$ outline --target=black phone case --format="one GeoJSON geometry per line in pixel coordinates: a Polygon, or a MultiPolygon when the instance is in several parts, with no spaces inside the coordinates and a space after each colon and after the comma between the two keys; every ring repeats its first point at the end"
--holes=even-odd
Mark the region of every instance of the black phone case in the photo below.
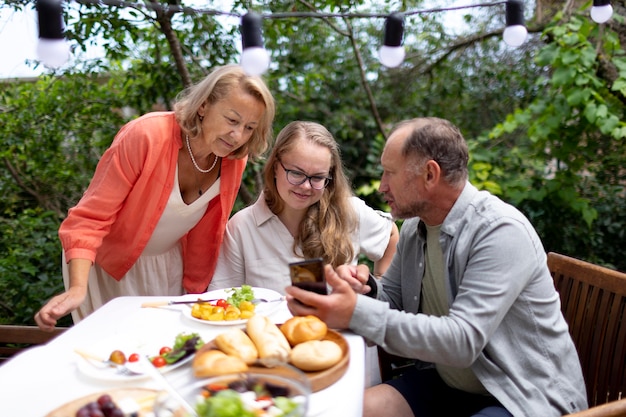
{"type": "Polygon", "coordinates": [[[320,258],[316,258],[292,263],[289,264],[291,280],[294,286],[310,291],[325,295],[327,294],[327,290],[323,268],[323,260],[320,258]]]}

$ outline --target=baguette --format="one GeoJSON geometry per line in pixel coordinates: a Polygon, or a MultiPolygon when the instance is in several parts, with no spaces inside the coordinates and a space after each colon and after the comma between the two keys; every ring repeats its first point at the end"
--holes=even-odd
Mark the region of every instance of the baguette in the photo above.
{"type": "Polygon", "coordinates": [[[246,330],[248,335],[257,348],[259,355],[259,362],[268,367],[274,367],[288,362],[291,349],[290,345],[286,338],[279,328],[265,316],[256,315],[248,319],[246,330]]]}
{"type": "Polygon", "coordinates": [[[218,335],[215,339],[215,343],[220,350],[229,355],[238,357],[243,360],[246,364],[250,365],[258,359],[259,354],[256,346],[255,345],[245,332],[238,328],[234,328],[218,335]]]}

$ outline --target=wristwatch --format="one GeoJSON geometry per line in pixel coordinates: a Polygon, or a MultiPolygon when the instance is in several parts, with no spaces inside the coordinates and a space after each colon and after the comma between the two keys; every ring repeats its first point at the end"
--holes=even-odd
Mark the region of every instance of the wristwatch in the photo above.
{"type": "Polygon", "coordinates": [[[377,278],[371,273],[370,273],[368,278],[367,285],[369,285],[371,289],[366,295],[372,298],[376,298],[377,296],[377,278]]]}

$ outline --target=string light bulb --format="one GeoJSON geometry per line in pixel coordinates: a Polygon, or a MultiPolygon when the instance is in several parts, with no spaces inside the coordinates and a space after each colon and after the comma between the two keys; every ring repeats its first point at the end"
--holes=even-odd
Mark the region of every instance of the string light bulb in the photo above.
{"type": "Polygon", "coordinates": [[[64,34],[64,26],[62,0],[37,0],[36,7],[38,15],[39,38],[37,46],[37,55],[40,61],[46,66],[54,69],[58,68],[64,64],[69,60],[70,52],[69,45],[66,40],[64,34]]]}
{"type": "Polygon", "coordinates": [[[613,13],[613,9],[610,3],[610,0],[593,0],[593,4],[590,13],[591,19],[597,23],[604,23],[610,19],[613,13]]]}
{"type": "Polygon", "coordinates": [[[379,58],[382,64],[390,68],[398,67],[404,60],[405,56],[405,51],[402,45],[404,26],[404,19],[402,14],[398,13],[393,13],[386,18],[385,25],[384,40],[383,45],[379,50],[379,58]]]}
{"type": "Polygon", "coordinates": [[[270,59],[268,52],[263,48],[262,31],[262,20],[261,16],[253,12],[249,12],[242,16],[241,21],[242,47],[241,66],[248,75],[260,75],[266,72],[269,67],[270,59]]]}
{"type": "Polygon", "coordinates": [[[518,47],[522,45],[526,39],[528,33],[526,28],[524,25],[524,7],[522,1],[518,0],[510,0],[506,2],[505,18],[506,20],[506,27],[503,33],[503,39],[506,44],[513,47],[518,47]]]}

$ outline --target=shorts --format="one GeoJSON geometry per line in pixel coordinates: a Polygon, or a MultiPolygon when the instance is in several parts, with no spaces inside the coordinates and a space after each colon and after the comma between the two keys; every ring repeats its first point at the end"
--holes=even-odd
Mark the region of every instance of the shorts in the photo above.
{"type": "Polygon", "coordinates": [[[435,368],[419,369],[414,367],[409,369],[400,377],[384,382],[396,389],[405,399],[412,410],[415,417],[445,417],[449,416],[462,417],[513,417],[493,396],[469,393],[449,387],[441,378],[435,368]]]}

